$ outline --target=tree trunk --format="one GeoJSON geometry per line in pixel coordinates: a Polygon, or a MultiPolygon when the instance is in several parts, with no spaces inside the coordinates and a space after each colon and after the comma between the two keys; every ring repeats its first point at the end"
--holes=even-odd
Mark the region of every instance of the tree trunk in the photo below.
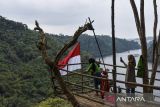
{"type": "MultiPolygon", "coordinates": [[[[143,84],[149,84],[148,75],[148,67],[147,52],[147,45],[145,31],[145,24],[144,9],[144,0],[141,0],[140,7],[140,19],[139,17],[137,8],[134,0],[130,0],[130,1],[134,15],[136,25],[138,34],[140,39],[141,47],[142,55],[144,59],[144,65],[145,69],[143,79],[143,84]]],[[[146,93],[148,92],[148,88],[143,88],[143,92],[146,93]]]]}
{"type": "Polygon", "coordinates": [[[152,64],[153,62],[152,68],[154,65],[155,53],[155,49],[157,38],[156,39],[157,33],[157,27],[158,21],[157,8],[156,0],[153,0],[154,12],[154,20],[153,33],[153,37],[154,35],[153,40],[153,47],[152,60],[152,64]]]}
{"type": "MultiPolygon", "coordinates": [[[[91,24],[92,23],[86,23],[83,27],[79,27],[79,28],[75,33],[72,40],[63,47],[56,56],[55,60],[54,61],[53,63],[48,56],[46,48],[47,43],[46,40],[45,35],[43,31],[39,26],[38,22],[36,20],[36,25],[35,30],[38,30],[40,34],[40,40],[37,46],[41,52],[42,54],[42,56],[48,66],[52,69],[51,72],[53,72],[55,74],[55,78],[56,78],[62,90],[68,99],[74,107],[80,107],[80,104],[79,103],[71,92],[70,92],[62,78],[60,73],[59,70],[58,66],[57,66],[60,59],[64,53],[65,51],[66,53],[67,49],[74,45],[77,41],[78,37],[84,32],[87,30],[93,30],[93,28],[91,24]]],[[[51,76],[53,76],[52,74],[51,76]]]]}
{"type": "MultiPolygon", "coordinates": [[[[149,84],[148,75],[148,60],[147,56],[148,58],[147,51],[147,45],[145,31],[145,24],[144,9],[144,0],[141,0],[140,7],[140,16],[141,20],[140,18],[141,22],[141,31],[142,35],[141,33],[142,41],[141,39],[142,49],[142,55],[144,59],[144,65],[145,69],[143,79],[143,84],[149,84]]],[[[148,92],[148,88],[143,88],[143,92],[146,93],[148,92]]]]}
{"type": "MultiPolygon", "coordinates": [[[[112,28],[112,47],[113,61],[113,65],[116,65],[116,52],[115,39],[115,27],[114,16],[114,12],[115,0],[112,0],[112,4],[111,11],[112,9],[111,13],[113,14],[111,14],[112,28]]],[[[113,74],[114,88],[113,86],[114,93],[117,93],[116,84],[115,80],[116,82],[116,73],[117,69],[116,71],[116,66],[114,66],[112,72],[113,70],[113,74]]]]}
{"type": "MultiPolygon", "coordinates": [[[[159,57],[159,55],[160,53],[158,53],[159,49],[157,48],[160,48],[159,45],[160,47],[160,31],[159,34],[158,40],[155,47],[155,58],[154,56],[155,60],[154,58],[154,64],[153,65],[151,77],[150,81],[150,85],[154,85],[156,73],[158,65],[159,57]]],[[[151,87],[149,91],[152,93],[153,93],[153,89],[151,87]]]]}
{"type": "MultiPolygon", "coordinates": [[[[154,85],[155,78],[158,65],[158,58],[159,60],[158,51],[158,45],[160,41],[159,39],[160,39],[159,37],[158,42],[156,37],[157,35],[157,26],[158,22],[157,7],[156,0],[153,0],[154,12],[154,16],[155,20],[154,18],[153,34],[154,38],[153,36],[153,46],[152,61],[152,72],[150,81],[150,85],[154,85]]],[[[152,93],[153,93],[153,89],[151,87],[149,91],[152,93]]]]}

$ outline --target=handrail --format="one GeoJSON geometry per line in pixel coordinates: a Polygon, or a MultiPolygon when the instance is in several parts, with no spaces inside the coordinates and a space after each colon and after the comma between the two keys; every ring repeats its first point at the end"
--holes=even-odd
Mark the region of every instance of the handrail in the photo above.
{"type": "MultiPolygon", "coordinates": [[[[104,65],[113,66],[121,68],[127,68],[124,66],[116,65],[108,64],[104,64],[104,65]]],[[[148,71],[152,72],[152,69],[148,69],[148,71]]],[[[138,70],[138,68],[135,68],[135,70],[138,70]]],[[[160,71],[157,70],[158,73],[160,73],[160,71]]],[[[102,64],[103,65],[103,63],[99,63],[102,64]]]]}
{"type": "MultiPolygon", "coordinates": [[[[102,92],[107,92],[99,89],[95,89],[87,86],[83,86],[78,84],[67,81],[64,81],[67,83],[71,85],[77,86],[88,89],[95,91],[102,92]]],[[[86,99],[91,99],[89,98],[88,98],[86,99]]],[[[111,106],[110,103],[109,106],[111,106]]],[[[74,92],[73,94],[75,94],[74,92]]],[[[111,92],[110,94],[112,94],[111,92]]],[[[113,94],[114,94],[114,93],[113,92],[113,94]]],[[[107,103],[107,105],[108,105],[108,104],[107,103]]]]}
{"type": "MultiPolygon", "coordinates": [[[[99,89],[95,89],[87,86],[82,86],[75,83],[70,82],[66,81],[65,80],[66,83],[77,86],[84,88],[85,88],[95,91],[102,92],[106,92],[108,91],[103,91],[99,89]]],[[[160,96],[154,95],[152,96],[160,98],[160,96]]],[[[135,92],[142,94],[144,93],[137,91],[136,91],[135,92]]],[[[121,88],[123,90],[127,90],[125,88],[121,88]]]]}
{"type": "MultiPolygon", "coordinates": [[[[160,90],[160,87],[158,86],[149,85],[145,84],[141,84],[133,82],[127,82],[119,80],[114,80],[117,82],[121,83],[134,85],[142,87],[148,87],[158,90],[160,90]]],[[[82,75],[87,77],[94,78],[102,80],[106,80],[113,81],[112,79],[108,79],[100,77],[92,76],[93,75],[84,74],[76,72],[73,72],[78,75],[82,75]]],[[[62,70],[67,71],[67,70],[62,69],[62,70]]]]}
{"type": "MultiPolygon", "coordinates": [[[[66,76],[69,77],[67,76],[75,75],[79,75],[83,77],[83,78],[85,77],[94,78],[98,79],[103,80],[113,81],[113,79],[109,79],[100,77],[93,76],[89,74],[85,74],[88,72],[81,70],[81,72],[70,71],[63,69],[59,69],[67,72],[68,72],[66,76]]],[[[115,80],[115,82],[125,84],[129,84],[140,87],[148,87],[152,88],[156,90],[160,90],[160,87],[159,86],[155,86],[146,84],[142,84],[133,82],[128,82],[120,80],[115,80]]],[[[83,90],[84,88],[97,91],[102,92],[104,91],[96,89],[86,86],[80,84],[82,84],[86,82],[87,82],[89,81],[84,81],[82,80],[77,83],[74,83],[64,80],[66,83],[76,86],[82,87],[82,92],[83,94],[83,90]]],[[[77,63],[75,64],[67,64],[68,66],[70,65],[85,64],[89,64],[87,63],[77,63]]],[[[117,66],[115,67],[123,68],[127,68],[123,66],[116,65],[117,66]]],[[[124,75],[126,74],[122,73],[116,73],[116,74],[125,76],[124,75]]],[[[143,94],[143,92],[137,91],[135,91],[136,93],[143,94]]],[[[106,64],[105,65],[110,66],[116,66],[114,65],[110,64],[106,64]]],[[[156,97],[160,98],[160,96],[156,95],[152,95],[155,97],[156,97]]],[[[127,90],[124,88],[120,87],[122,90],[127,90]]],[[[160,79],[155,78],[157,79],[154,80],[159,81],[160,81],[160,79]]],[[[107,72],[112,74],[114,72],[107,72]]],[[[160,73],[160,71],[156,71],[159,73],[160,73]]],[[[59,65],[57,66],[61,66],[63,65],[59,65]]],[[[102,64],[101,62],[100,64],[102,64]]],[[[149,71],[151,71],[150,69],[149,71]]],[[[138,78],[140,78],[139,76],[138,78]]],[[[148,79],[150,79],[149,77],[148,79]]],[[[137,71],[137,68],[136,69],[137,71]]]]}
{"type": "MultiPolygon", "coordinates": [[[[137,91],[135,91],[136,93],[143,94],[143,92],[137,91]]],[[[152,96],[160,98],[160,96],[154,95],[152,96]]],[[[119,87],[123,90],[127,90],[125,88],[119,87]]]]}
{"type": "MultiPolygon", "coordinates": [[[[117,65],[109,64],[103,63],[105,64],[102,63],[98,63],[102,65],[113,66],[121,68],[127,68],[125,66],[117,65]]],[[[85,64],[89,64],[85,62],[83,62],[81,63],[69,64],[66,65],[74,65],[85,64]]],[[[62,65],[57,65],[60,66],[64,66],[66,64],[60,64],[62,65]]],[[[152,69],[148,69],[148,71],[152,72],[152,69]]],[[[157,73],[160,73],[160,71],[157,70],[157,73]]],[[[138,70],[138,68],[135,68],[135,70],[138,70]]]]}
{"type": "MultiPolygon", "coordinates": [[[[121,73],[117,73],[115,74],[122,75],[124,76],[126,74],[121,73]]],[[[160,79],[155,78],[156,81],[160,81],[160,79]]],[[[136,76],[138,78],[142,78],[137,76],[136,76]]],[[[111,73],[113,72],[109,72],[107,73],[111,73]]],[[[150,79],[152,78],[147,78],[150,79]]]]}
{"type": "MultiPolygon", "coordinates": [[[[68,71],[68,75],[72,75],[76,72],[73,71],[68,71]]],[[[116,74],[125,76],[125,74],[123,73],[116,73],[116,74]]],[[[156,81],[160,81],[160,79],[155,78],[156,81]]],[[[67,72],[67,70],[61,69],[63,70],[67,72]]],[[[138,78],[142,78],[137,76],[136,76],[138,78]]],[[[107,72],[110,73],[112,74],[112,72],[107,72]]],[[[82,72],[85,73],[87,72],[82,72]]],[[[147,78],[150,79],[152,78],[147,78]]]]}
{"type": "MultiPolygon", "coordinates": [[[[80,81],[79,83],[84,82],[90,82],[90,80],[85,80],[87,81],[80,81]]],[[[136,93],[143,94],[143,92],[137,91],[135,91],[136,93]]],[[[125,90],[126,90],[126,88],[120,87],[120,89],[125,90]]],[[[160,96],[154,95],[154,97],[156,97],[160,98],[160,96]]],[[[77,83],[79,82],[75,83],[77,84],[77,83]]],[[[111,87],[112,87],[112,86],[111,85],[111,87]]],[[[118,87],[117,86],[117,88],[118,88],[118,87]]]]}

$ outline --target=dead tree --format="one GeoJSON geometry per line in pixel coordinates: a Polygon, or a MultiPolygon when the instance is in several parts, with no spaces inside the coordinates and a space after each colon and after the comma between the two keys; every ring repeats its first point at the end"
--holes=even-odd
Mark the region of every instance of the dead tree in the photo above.
{"type": "MultiPolygon", "coordinates": [[[[159,57],[159,55],[158,50],[160,49],[158,49],[160,45],[160,31],[159,34],[158,40],[156,40],[156,43],[154,57],[154,62],[152,68],[152,72],[150,81],[150,85],[154,85],[155,79],[156,74],[158,65],[159,57]]],[[[149,92],[152,93],[153,93],[153,88],[150,88],[149,92]]]]}
{"type": "MultiPolygon", "coordinates": [[[[130,1],[134,15],[136,25],[138,34],[140,39],[141,47],[142,55],[144,59],[144,67],[145,67],[143,79],[143,84],[149,84],[148,75],[148,67],[147,48],[146,36],[145,31],[145,24],[144,9],[144,0],[140,0],[140,18],[139,16],[137,8],[134,0],[130,0],[130,1]]],[[[148,89],[147,88],[143,88],[143,92],[146,93],[148,92],[148,89]]]]}
{"type": "MultiPolygon", "coordinates": [[[[158,20],[157,7],[156,0],[153,0],[154,14],[154,18],[153,35],[153,49],[152,64],[153,62],[152,67],[152,72],[150,82],[149,84],[148,77],[148,69],[147,62],[148,64],[147,57],[147,47],[145,31],[145,26],[144,9],[144,0],[141,0],[140,7],[140,19],[139,17],[136,5],[134,1],[135,0],[130,0],[130,1],[134,15],[137,28],[137,29],[141,43],[142,54],[144,59],[144,64],[145,68],[143,80],[143,84],[147,84],[154,85],[156,73],[157,70],[159,57],[158,48],[160,44],[160,33],[159,31],[159,36],[157,41],[157,28],[158,20]]],[[[153,88],[149,88],[147,89],[143,88],[143,92],[145,93],[150,92],[148,93],[153,93],[153,88]]]]}
{"type": "Polygon", "coordinates": [[[60,50],[56,56],[54,61],[51,61],[49,57],[48,56],[46,48],[47,43],[46,41],[45,32],[44,34],[43,29],[40,28],[38,23],[36,20],[36,25],[35,30],[38,30],[40,34],[40,40],[37,46],[38,46],[38,47],[41,52],[43,58],[45,62],[51,69],[52,75],[54,72],[55,77],[59,84],[63,92],[74,107],[80,107],[80,104],[79,103],[74,96],[67,87],[61,76],[60,71],[59,73],[58,63],[64,53],[65,52],[72,46],[76,43],[78,38],[81,34],[87,30],[93,30],[93,28],[91,24],[92,23],[87,23],[83,26],[78,28],[78,29],[74,34],[73,39],[69,42],[60,50]]]}
{"type": "MultiPolygon", "coordinates": [[[[152,61],[152,72],[150,81],[150,85],[154,85],[156,73],[158,65],[158,61],[159,57],[158,53],[158,49],[160,42],[160,31],[159,33],[159,37],[157,41],[157,28],[158,20],[157,9],[157,5],[156,0],[153,0],[154,12],[154,21],[153,34],[154,38],[153,39],[153,46],[152,61]]],[[[153,93],[153,89],[151,87],[149,91],[152,93],[153,93]]]]}
{"type": "Polygon", "coordinates": [[[153,34],[153,49],[152,58],[152,62],[154,65],[155,53],[155,48],[157,40],[157,36],[156,38],[157,34],[157,27],[158,21],[157,8],[156,0],[153,0],[154,14],[154,21],[153,34]]]}

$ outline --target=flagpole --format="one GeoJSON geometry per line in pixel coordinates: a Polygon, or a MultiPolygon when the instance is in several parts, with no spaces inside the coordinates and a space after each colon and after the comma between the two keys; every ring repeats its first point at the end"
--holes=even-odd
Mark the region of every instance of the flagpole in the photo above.
{"type": "MultiPolygon", "coordinates": [[[[105,70],[106,68],[104,62],[104,61],[100,47],[95,33],[94,29],[92,30],[97,44],[99,52],[100,52],[100,56],[101,56],[104,67],[105,70]]],[[[92,23],[90,17],[88,17],[90,23],[92,26],[92,23]]],[[[93,26],[92,27],[93,29],[93,26]]]]}

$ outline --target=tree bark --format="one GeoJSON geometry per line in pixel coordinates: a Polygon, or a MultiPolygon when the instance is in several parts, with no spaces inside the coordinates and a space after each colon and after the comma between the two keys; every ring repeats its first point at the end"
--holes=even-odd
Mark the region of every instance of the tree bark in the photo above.
{"type": "MultiPolygon", "coordinates": [[[[155,47],[155,57],[153,66],[152,71],[150,82],[150,85],[154,85],[156,73],[158,65],[159,57],[160,52],[159,54],[158,51],[160,49],[158,49],[160,45],[160,31],[159,34],[158,40],[155,47]]],[[[153,93],[153,88],[150,88],[149,92],[153,93]]]]}
{"type": "Polygon", "coordinates": [[[53,72],[55,74],[55,78],[56,78],[62,90],[68,99],[74,107],[80,107],[80,104],[79,103],[71,92],[70,92],[62,78],[60,73],[59,70],[58,66],[57,66],[60,59],[64,53],[65,51],[76,43],[78,38],[81,34],[87,30],[93,30],[93,28],[91,24],[92,23],[86,23],[84,26],[80,27],[79,28],[75,33],[72,40],[65,45],[58,53],[56,56],[55,60],[53,61],[52,62],[48,56],[46,48],[46,40],[45,35],[43,31],[39,26],[38,22],[36,20],[36,25],[35,30],[38,30],[40,34],[40,40],[38,46],[38,47],[42,54],[42,56],[48,66],[52,69],[51,72],[53,72]]]}
{"type": "Polygon", "coordinates": [[[140,19],[139,17],[137,8],[135,3],[134,0],[130,0],[131,5],[133,12],[136,25],[137,31],[141,42],[141,35],[140,37],[141,33],[140,34],[141,30],[140,19]]]}
{"type": "MultiPolygon", "coordinates": [[[[154,85],[156,73],[158,65],[159,56],[158,53],[158,49],[160,41],[160,31],[159,33],[159,37],[157,42],[157,36],[156,38],[157,34],[157,28],[158,20],[157,7],[156,0],[153,0],[154,12],[154,19],[153,34],[154,38],[153,39],[153,47],[152,62],[152,72],[150,81],[150,85],[154,85]]],[[[151,87],[149,91],[152,93],[153,93],[153,89],[151,87]]]]}
{"type": "Polygon", "coordinates": [[[154,21],[153,34],[154,38],[153,36],[153,48],[152,59],[153,67],[154,65],[155,53],[155,49],[157,40],[156,35],[157,37],[157,27],[158,21],[157,8],[156,0],[153,0],[154,12],[154,21]]]}
{"type": "MultiPolygon", "coordinates": [[[[144,59],[144,65],[145,69],[143,79],[143,84],[149,84],[148,75],[148,67],[147,52],[147,45],[145,31],[145,24],[144,9],[144,0],[141,0],[140,5],[140,19],[139,16],[138,11],[134,0],[130,0],[130,1],[134,15],[136,25],[138,34],[140,39],[141,47],[142,55],[144,59]]],[[[143,92],[146,93],[148,92],[148,88],[143,88],[143,92]]]]}
{"type": "MultiPolygon", "coordinates": [[[[144,8],[144,0],[141,0],[140,7],[140,16],[141,20],[140,18],[141,22],[140,20],[141,24],[141,35],[142,39],[141,37],[142,51],[142,55],[144,59],[144,65],[145,69],[143,79],[143,84],[149,84],[148,75],[148,62],[147,47],[146,37],[145,30],[145,23],[144,8]]],[[[143,92],[146,93],[148,92],[148,88],[143,88],[143,92]]]]}

